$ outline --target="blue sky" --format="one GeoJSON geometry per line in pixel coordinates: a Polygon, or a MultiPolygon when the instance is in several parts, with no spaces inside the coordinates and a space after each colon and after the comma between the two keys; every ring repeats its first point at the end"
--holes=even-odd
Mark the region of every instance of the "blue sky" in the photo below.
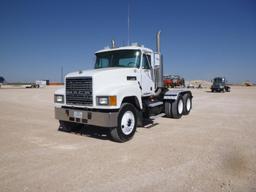
{"type": "MultiPolygon", "coordinates": [[[[49,79],[53,81],[60,81],[61,67],[62,65],[65,73],[82,69],[92,68],[94,64],[94,52],[110,44],[111,39],[115,39],[118,45],[127,44],[127,9],[129,0],[109,0],[105,1],[93,0],[89,1],[83,0],[0,0],[0,76],[4,76],[8,82],[21,81],[33,81],[37,79],[49,79]]],[[[162,36],[161,50],[164,56],[164,64],[165,74],[179,74],[188,79],[203,79],[208,80],[216,76],[226,76],[230,82],[238,82],[246,80],[256,81],[256,0],[139,0],[130,0],[131,12],[131,42],[139,42],[147,47],[155,49],[155,33],[161,28],[162,36]]]]}

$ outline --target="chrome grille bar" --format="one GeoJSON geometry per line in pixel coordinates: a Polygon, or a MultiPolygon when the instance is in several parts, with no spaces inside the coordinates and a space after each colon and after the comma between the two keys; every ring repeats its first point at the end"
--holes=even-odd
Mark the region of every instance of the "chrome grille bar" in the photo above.
{"type": "Polygon", "coordinates": [[[93,103],[92,83],[92,77],[68,77],[70,78],[66,78],[66,103],[70,105],[80,105],[91,106],[93,103]]]}

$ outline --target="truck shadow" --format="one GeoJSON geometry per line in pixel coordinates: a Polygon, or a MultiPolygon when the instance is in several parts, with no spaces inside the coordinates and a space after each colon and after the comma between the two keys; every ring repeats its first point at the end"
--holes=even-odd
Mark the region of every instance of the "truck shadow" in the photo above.
{"type": "Polygon", "coordinates": [[[215,94],[222,93],[224,92],[218,91],[220,92],[216,91],[215,92],[209,91],[204,91],[207,93],[215,94]]]}
{"type": "MultiPolygon", "coordinates": [[[[82,136],[90,137],[92,138],[104,140],[108,140],[113,141],[113,140],[110,135],[110,129],[102,127],[93,126],[85,125],[81,125],[83,126],[73,127],[71,131],[66,131],[59,128],[58,130],[62,132],[68,133],[70,134],[74,134],[82,136]]],[[[147,120],[143,122],[143,126],[138,126],[137,129],[140,128],[145,128],[149,129],[158,125],[158,123],[154,123],[154,121],[152,120],[147,120]]]]}
{"type": "Polygon", "coordinates": [[[219,93],[224,93],[220,91],[221,92],[215,91],[216,92],[209,91],[205,91],[206,93],[210,93],[214,94],[219,93]]]}
{"type": "Polygon", "coordinates": [[[70,132],[70,133],[77,134],[82,135],[80,136],[85,136],[98,139],[105,140],[111,140],[111,138],[109,134],[109,129],[100,127],[93,126],[89,126],[83,125],[85,126],[76,127],[78,128],[73,128],[70,132]]]}
{"type": "Polygon", "coordinates": [[[149,129],[154,127],[158,125],[158,123],[154,123],[154,120],[150,119],[147,119],[143,121],[143,125],[137,127],[141,128],[145,128],[149,129]]]}

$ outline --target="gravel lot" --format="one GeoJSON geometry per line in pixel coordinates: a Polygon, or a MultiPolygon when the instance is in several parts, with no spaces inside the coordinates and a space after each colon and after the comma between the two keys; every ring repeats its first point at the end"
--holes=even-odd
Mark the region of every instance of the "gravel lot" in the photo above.
{"type": "Polygon", "coordinates": [[[139,128],[132,141],[120,144],[110,141],[105,134],[106,131],[91,128],[73,133],[58,132],[58,121],[54,119],[53,93],[56,87],[37,89],[0,89],[0,191],[73,191],[77,192],[88,191],[140,191],[178,192],[209,191],[256,192],[256,87],[232,87],[231,93],[211,93],[206,90],[192,90],[194,95],[193,109],[190,115],[178,120],[163,118],[159,118],[154,122],[159,123],[151,128],[139,128]]]}

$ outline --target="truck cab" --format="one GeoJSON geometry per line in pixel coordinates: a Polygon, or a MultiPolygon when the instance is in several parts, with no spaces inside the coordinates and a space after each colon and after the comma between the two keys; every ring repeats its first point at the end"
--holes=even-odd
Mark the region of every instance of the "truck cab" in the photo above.
{"type": "MultiPolygon", "coordinates": [[[[133,85],[135,80],[139,82],[142,89],[136,91],[139,91],[142,97],[153,95],[155,90],[154,77],[153,68],[155,67],[151,64],[155,63],[152,61],[154,56],[153,51],[150,49],[145,48],[136,44],[132,46],[122,47],[113,49],[109,49],[98,51],[96,54],[96,60],[95,69],[99,69],[106,70],[112,69],[114,73],[117,73],[120,77],[120,78],[125,80],[124,84],[127,84],[127,81],[131,81],[133,85]],[[130,77],[127,73],[127,76],[119,75],[119,71],[124,71],[130,74],[130,77]]],[[[118,79],[111,79],[112,83],[118,79]]],[[[139,88],[137,83],[136,87],[139,88]]],[[[120,83],[117,84],[120,86],[120,83]]]]}
{"type": "Polygon", "coordinates": [[[227,81],[225,77],[215,77],[212,81],[213,83],[211,87],[211,91],[214,92],[230,92],[230,88],[227,84],[227,81]]]}
{"type": "MultiPolygon", "coordinates": [[[[178,90],[170,91],[163,87],[163,68],[162,57],[159,46],[156,52],[151,49],[145,47],[137,44],[132,44],[131,46],[119,47],[112,46],[96,52],[96,60],[94,69],[74,72],[66,75],[65,80],[64,88],[60,89],[55,92],[55,116],[60,122],[59,130],[69,131],[74,127],[84,125],[90,125],[109,128],[113,140],[120,142],[125,142],[132,138],[135,133],[137,126],[143,126],[146,119],[162,113],[171,118],[178,118],[189,113],[192,107],[192,93],[187,90],[178,90]]],[[[158,33],[157,41],[160,46],[160,33],[158,33]]]]}

